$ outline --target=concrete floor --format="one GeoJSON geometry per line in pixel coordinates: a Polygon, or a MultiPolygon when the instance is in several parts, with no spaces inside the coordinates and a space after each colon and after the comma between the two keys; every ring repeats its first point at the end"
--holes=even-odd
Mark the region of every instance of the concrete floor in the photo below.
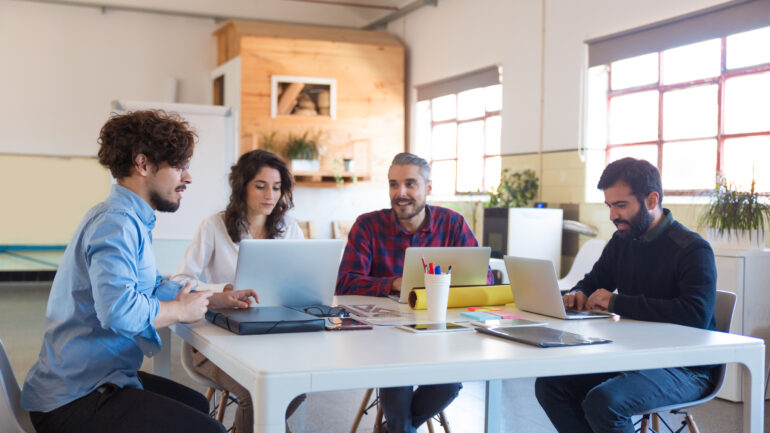
{"type": "MultiPolygon", "coordinates": [[[[42,339],[45,311],[49,287],[45,285],[27,284],[0,284],[0,337],[7,351],[18,382],[22,383],[25,375],[38,356],[42,339]]],[[[292,433],[345,433],[349,431],[354,416],[363,396],[364,390],[353,390],[310,394],[305,404],[301,406],[289,421],[292,433]]],[[[533,389],[534,378],[503,381],[503,399],[502,432],[549,433],[556,432],[534,398],[533,389]]],[[[446,411],[453,433],[476,433],[484,431],[484,383],[466,383],[458,398],[446,411]]],[[[702,433],[730,433],[742,431],[742,405],[717,399],[691,410],[702,433]]],[[[201,391],[205,390],[187,376],[179,363],[180,339],[174,335],[172,339],[172,359],[177,361],[172,367],[172,379],[201,391]]],[[[360,424],[358,432],[371,432],[374,415],[371,411],[360,424]]],[[[765,431],[770,431],[770,404],[765,402],[765,431]]],[[[225,418],[225,425],[231,425],[234,410],[229,409],[225,418]]],[[[667,419],[678,426],[681,421],[667,415],[667,419]]],[[[151,362],[147,362],[143,368],[151,369],[151,362]]],[[[427,432],[427,428],[422,427],[419,432],[427,432]]]]}

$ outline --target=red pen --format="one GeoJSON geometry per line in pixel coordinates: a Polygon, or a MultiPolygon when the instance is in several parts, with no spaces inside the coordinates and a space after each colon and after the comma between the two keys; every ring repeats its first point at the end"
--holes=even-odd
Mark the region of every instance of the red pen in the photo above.
{"type": "Polygon", "coordinates": [[[427,267],[425,262],[424,257],[421,257],[422,263],[424,270],[425,273],[427,271],[427,267]]]}
{"type": "Polygon", "coordinates": [[[434,264],[435,263],[431,262],[428,265],[428,273],[430,274],[434,274],[434,264]]]}

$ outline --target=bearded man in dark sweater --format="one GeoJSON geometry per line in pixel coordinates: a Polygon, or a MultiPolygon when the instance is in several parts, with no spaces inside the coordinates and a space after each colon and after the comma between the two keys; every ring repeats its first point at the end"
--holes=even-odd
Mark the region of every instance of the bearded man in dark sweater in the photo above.
{"type": "MultiPolygon", "coordinates": [[[[592,269],[563,299],[567,308],[606,310],[630,319],[671,323],[713,330],[715,325],[716,272],[713,252],[708,242],[676,221],[670,211],[661,207],[663,195],[659,171],[647,161],[624,158],[607,165],[597,186],[604,193],[610,216],[617,230],[592,269]]],[[[634,432],[631,416],[662,406],[696,400],[710,392],[714,387],[711,366],[700,366],[543,378],[536,379],[535,389],[538,400],[558,432],[617,433],[634,432]]]]}

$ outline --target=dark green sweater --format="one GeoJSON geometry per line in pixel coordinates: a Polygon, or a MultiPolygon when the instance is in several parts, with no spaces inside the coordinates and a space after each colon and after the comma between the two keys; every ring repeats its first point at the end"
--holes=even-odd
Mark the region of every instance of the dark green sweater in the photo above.
{"type": "Polygon", "coordinates": [[[715,326],[716,272],[713,250],[705,240],[676,221],[668,209],[664,209],[664,219],[654,229],[637,239],[622,239],[617,232],[606,246],[594,268],[574,287],[589,296],[597,289],[618,290],[611,298],[609,310],[629,319],[671,323],[712,330],[715,326]]]}

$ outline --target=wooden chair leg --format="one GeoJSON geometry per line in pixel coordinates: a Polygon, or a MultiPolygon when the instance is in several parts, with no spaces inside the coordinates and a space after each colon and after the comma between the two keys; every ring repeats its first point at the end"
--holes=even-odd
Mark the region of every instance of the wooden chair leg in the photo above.
{"type": "Polygon", "coordinates": [[[648,415],[643,415],[643,417],[641,421],[640,432],[641,433],[649,433],[649,420],[648,415]]]}
{"type": "Polygon", "coordinates": [[[442,411],[438,413],[439,420],[440,422],[443,427],[445,433],[451,433],[451,430],[446,416],[444,412],[442,411]]]}
{"type": "Polygon", "coordinates": [[[356,433],[364,413],[369,403],[369,400],[374,389],[369,388],[371,389],[367,389],[357,413],[355,417],[349,433],[356,433]]]}
{"type": "Polygon", "coordinates": [[[383,414],[382,408],[378,405],[373,432],[374,433],[380,433],[382,424],[383,414]]]}
{"type": "Polygon", "coordinates": [[[210,404],[214,395],[215,389],[213,388],[207,388],[206,395],[205,395],[210,404]]]}
{"type": "Polygon", "coordinates": [[[429,418],[426,422],[428,429],[429,433],[435,433],[434,430],[432,422],[431,418],[430,420],[429,418]]]}
{"type": "Polygon", "coordinates": [[[659,433],[660,431],[660,419],[658,414],[657,413],[653,413],[652,415],[651,413],[652,428],[655,432],[659,433]]]}
{"type": "Polygon", "coordinates": [[[223,420],[226,407],[229,396],[229,392],[227,390],[223,390],[222,395],[220,401],[219,408],[217,412],[217,418],[215,419],[221,423],[223,420]]]}
{"type": "Polygon", "coordinates": [[[695,422],[693,418],[689,413],[685,417],[685,421],[687,425],[690,432],[691,433],[699,433],[699,431],[695,422]]]}

